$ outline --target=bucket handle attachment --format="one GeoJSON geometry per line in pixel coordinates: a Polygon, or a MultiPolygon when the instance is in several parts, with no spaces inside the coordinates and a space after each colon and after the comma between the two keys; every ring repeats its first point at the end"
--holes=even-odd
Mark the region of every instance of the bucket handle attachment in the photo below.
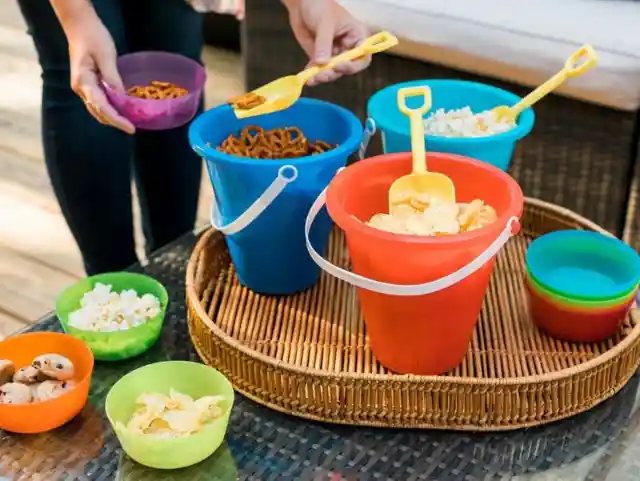
{"type": "Polygon", "coordinates": [[[514,216],[509,219],[503,232],[492,242],[490,246],[471,262],[453,273],[436,280],[421,284],[411,285],[400,285],[376,281],[340,268],[326,260],[313,248],[309,236],[312,224],[320,211],[326,204],[326,188],[316,200],[312,206],[305,221],[305,234],[307,250],[317,265],[331,275],[356,287],[365,289],[382,294],[401,296],[418,296],[436,292],[446,289],[463,280],[481,268],[497,254],[506,244],[510,238],[520,230],[520,223],[518,218],[514,216]]]}
{"type": "Polygon", "coordinates": [[[360,160],[364,159],[366,154],[367,149],[370,142],[377,130],[376,124],[373,118],[369,117],[365,123],[365,128],[363,134],[362,140],[358,150],[358,156],[360,160]]]}
{"type": "Polygon", "coordinates": [[[220,215],[215,195],[213,197],[211,207],[211,223],[214,228],[226,235],[230,235],[240,232],[248,226],[254,221],[267,209],[286,187],[290,183],[295,181],[298,176],[298,171],[296,167],[291,165],[285,165],[279,168],[277,177],[274,180],[257,199],[253,202],[249,208],[234,220],[225,226],[217,225],[220,215]]]}

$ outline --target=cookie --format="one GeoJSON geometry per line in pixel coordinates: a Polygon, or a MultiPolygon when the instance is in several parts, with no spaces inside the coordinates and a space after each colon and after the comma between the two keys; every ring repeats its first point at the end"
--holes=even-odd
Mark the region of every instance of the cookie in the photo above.
{"type": "Polygon", "coordinates": [[[41,383],[35,387],[35,401],[40,402],[56,398],[69,391],[75,387],[75,381],[57,381],[49,380],[41,383]]]}
{"type": "Polygon", "coordinates": [[[27,366],[22,368],[15,372],[13,376],[13,382],[21,383],[26,384],[32,384],[44,381],[49,378],[33,366],[27,366]]]}
{"type": "Polygon", "coordinates": [[[48,377],[55,380],[63,381],[72,379],[74,375],[74,370],[72,362],[65,357],[57,354],[45,354],[40,356],[39,356],[32,362],[32,366],[48,377]]]}
{"type": "Polygon", "coordinates": [[[15,367],[12,361],[6,360],[0,360],[0,386],[6,383],[11,381],[14,375],[15,371],[15,367]]]}
{"type": "Polygon", "coordinates": [[[12,383],[7,383],[0,387],[0,404],[29,404],[32,400],[32,391],[30,386],[23,384],[10,382],[12,383]]]}

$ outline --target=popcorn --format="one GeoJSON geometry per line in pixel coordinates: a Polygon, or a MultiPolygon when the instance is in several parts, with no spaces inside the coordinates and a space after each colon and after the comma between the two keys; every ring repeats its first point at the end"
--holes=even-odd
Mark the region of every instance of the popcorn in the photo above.
{"type": "Polygon", "coordinates": [[[446,111],[442,109],[437,110],[424,120],[425,133],[428,135],[446,137],[483,137],[506,132],[513,129],[517,124],[513,121],[509,121],[499,120],[493,111],[489,110],[474,114],[469,106],[463,108],[446,111]]]}
{"type": "Polygon", "coordinates": [[[69,325],[80,330],[106,332],[111,332],[130,329],[141,325],[160,314],[161,308],[159,299],[150,294],[145,294],[140,298],[134,290],[125,290],[119,294],[111,290],[113,286],[97,283],[93,290],[86,293],[80,301],[80,309],[71,313],[69,317],[69,325]]]}

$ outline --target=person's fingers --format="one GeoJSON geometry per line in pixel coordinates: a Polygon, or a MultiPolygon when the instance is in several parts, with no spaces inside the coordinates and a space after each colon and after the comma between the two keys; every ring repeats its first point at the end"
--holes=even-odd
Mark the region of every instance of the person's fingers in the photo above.
{"type": "Polygon", "coordinates": [[[90,113],[102,123],[108,124],[125,132],[131,134],[135,133],[135,128],[131,122],[119,114],[109,103],[104,93],[100,87],[92,85],[86,85],[82,90],[82,97],[90,113]]]}
{"type": "Polygon", "coordinates": [[[308,83],[308,85],[312,86],[335,81],[343,75],[333,70],[327,70],[319,73],[311,79],[308,83]]]}
{"type": "Polygon", "coordinates": [[[336,30],[336,26],[334,16],[332,12],[333,5],[331,4],[331,0],[316,0],[323,4],[317,8],[321,8],[321,13],[318,19],[314,42],[314,48],[313,61],[317,64],[322,65],[328,62],[332,55],[336,30]]]}
{"type": "Polygon", "coordinates": [[[110,126],[109,122],[104,118],[98,108],[93,105],[90,101],[86,101],[85,106],[88,112],[100,123],[104,125],[108,125],[110,126]]]}
{"type": "MultiPolygon", "coordinates": [[[[356,23],[351,26],[347,32],[342,38],[340,43],[342,48],[342,51],[354,48],[360,44],[368,38],[368,30],[358,23],[356,23]]],[[[367,68],[371,62],[371,55],[366,55],[368,56],[340,64],[335,67],[336,72],[338,72],[344,75],[351,75],[359,72],[367,68]]]]}
{"type": "Polygon", "coordinates": [[[103,55],[96,55],[94,58],[100,77],[109,85],[115,89],[123,91],[124,87],[122,79],[118,71],[115,57],[103,55]]]}
{"type": "Polygon", "coordinates": [[[351,75],[359,72],[365,69],[370,65],[371,61],[371,56],[367,56],[364,58],[340,64],[335,67],[334,70],[339,73],[343,75],[351,75]]]}

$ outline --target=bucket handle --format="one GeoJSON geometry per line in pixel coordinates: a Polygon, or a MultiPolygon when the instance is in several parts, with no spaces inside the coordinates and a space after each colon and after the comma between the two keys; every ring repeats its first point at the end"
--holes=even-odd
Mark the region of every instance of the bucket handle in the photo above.
{"type": "Polygon", "coordinates": [[[371,139],[375,134],[377,130],[376,124],[373,118],[369,117],[365,123],[365,128],[363,134],[362,140],[358,150],[358,156],[360,160],[364,159],[369,144],[371,139]]]}
{"type": "Polygon", "coordinates": [[[226,235],[230,235],[240,232],[248,226],[254,221],[267,209],[286,187],[290,183],[295,181],[298,176],[298,171],[296,167],[291,165],[284,165],[279,168],[277,177],[274,180],[267,188],[252,204],[249,208],[234,220],[225,226],[217,225],[220,215],[215,195],[213,197],[211,207],[211,223],[214,228],[226,235]]]}
{"type": "Polygon", "coordinates": [[[365,289],[382,294],[401,296],[415,296],[429,294],[446,289],[463,280],[481,268],[497,254],[513,235],[519,231],[520,227],[519,219],[514,216],[509,219],[503,232],[492,242],[490,246],[471,262],[453,273],[436,280],[421,284],[411,285],[400,285],[376,281],[340,268],[325,259],[313,248],[309,236],[312,224],[320,211],[326,204],[326,188],[315,201],[310,210],[305,222],[305,233],[307,249],[311,257],[317,265],[331,275],[356,287],[365,289]]]}

